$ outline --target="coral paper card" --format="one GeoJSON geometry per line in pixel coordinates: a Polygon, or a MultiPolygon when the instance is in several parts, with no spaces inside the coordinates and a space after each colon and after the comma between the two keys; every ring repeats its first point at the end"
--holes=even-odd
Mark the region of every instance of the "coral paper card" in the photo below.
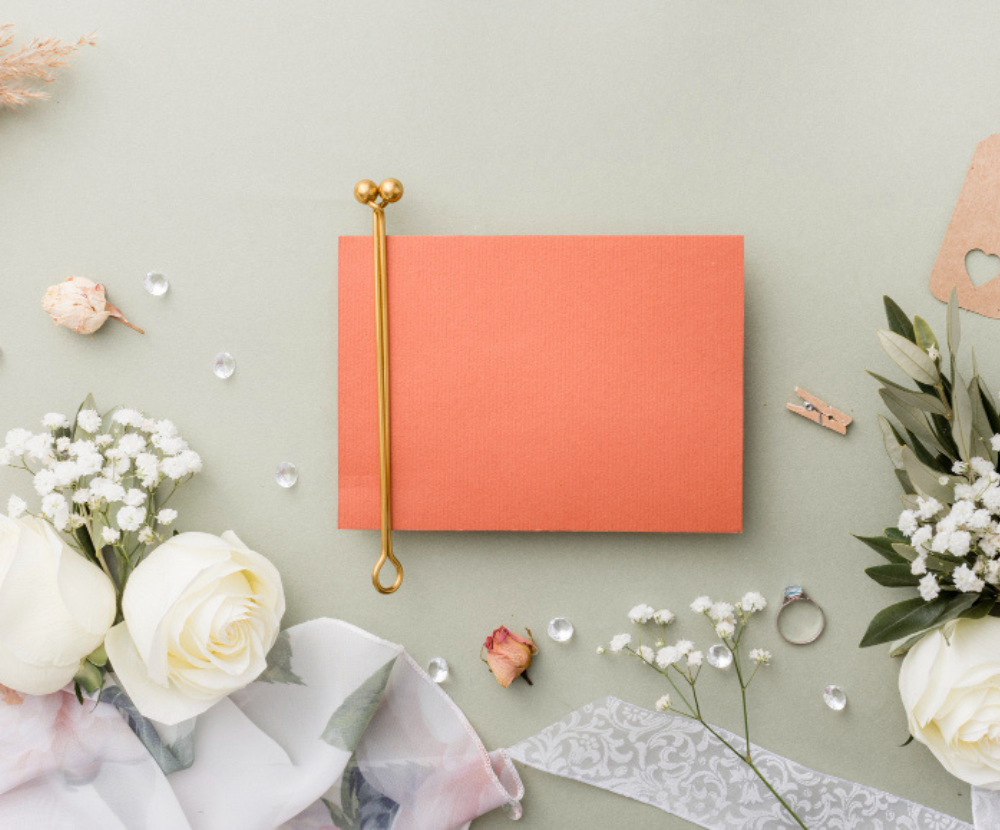
{"type": "MultiPolygon", "coordinates": [[[[393,524],[396,529],[740,532],[742,517],[743,359],[743,238],[738,236],[393,236],[387,239],[393,524]]],[[[372,239],[368,236],[339,238],[339,527],[379,528],[380,512],[372,239]]]]}

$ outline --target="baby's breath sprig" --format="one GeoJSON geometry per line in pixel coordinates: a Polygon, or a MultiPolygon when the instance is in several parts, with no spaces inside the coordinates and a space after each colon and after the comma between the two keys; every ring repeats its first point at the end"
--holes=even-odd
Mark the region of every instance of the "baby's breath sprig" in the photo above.
{"type": "Polygon", "coordinates": [[[761,667],[771,664],[771,653],[763,648],[753,648],[744,656],[742,645],[752,616],[764,610],[768,603],[760,593],[751,590],[737,603],[713,601],[707,596],[698,597],[690,606],[692,611],[702,616],[711,624],[719,643],[709,648],[707,657],[691,640],[682,639],[671,645],[666,645],[666,630],[676,619],[670,610],[654,611],[651,605],[641,604],[631,609],[627,617],[638,629],[635,641],[631,633],[621,633],[612,637],[608,645],[597,647],[598,654],[610,652],[634,658],[663,676],[671,686],[673,693],[664,694],[654,703],[658,712],[669,711],[697,721],[751,769],[803,829],[807,827],[763,774],[753,758],[750,731],[747,691],[761,667]],[[743,709],[745,750],[741,751],[723,736],[704,718],[697,688],[705,661],[721,670],[733,666],[739,684],[743,709]],[[643,643],[643,638],[652,630],[654,647],[643,643]]]}

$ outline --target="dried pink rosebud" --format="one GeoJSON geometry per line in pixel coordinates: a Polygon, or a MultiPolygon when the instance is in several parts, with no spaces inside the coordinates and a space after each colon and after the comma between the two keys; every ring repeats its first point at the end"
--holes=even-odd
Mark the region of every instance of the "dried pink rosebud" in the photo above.
{"type": "Polygon", "coordinates": [[[487,637],[483,647],[486,652],[486,661],[498,682],[506,688],[531,665],[532,657],[538,650],[531,637],[524,637],[512,632],[503,625],[493,631],[492,635],[487,637]]]}
{"type": "Polygon", "coordinates": [[[116,306],[107,301],[105,287],[84,277],[72,276],[61,283],[51,286],[46,292],[42,300],[42,307],[56,324],[82,334],[92,334],[100,328],[109,317],[114,317],[129,327],[140,333],[144,331],[130,323],[116,306]]]}

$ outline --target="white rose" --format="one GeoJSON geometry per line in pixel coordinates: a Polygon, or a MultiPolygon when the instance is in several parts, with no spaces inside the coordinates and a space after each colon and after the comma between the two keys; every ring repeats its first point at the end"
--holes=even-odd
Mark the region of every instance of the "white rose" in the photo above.
{"type": "Polygon", "coordinates": [[[266,668],[265,657],[276,640],[285,604],[279,572],[269,561],[243,544],[231,531],[220,536],[191,532],[177,535],[156,548],[130,575],[123,597],[124,621],[109,632],[105,648],[119,680],[143,716],[171,726],[200,714],[221,699],[251,683],[266,668]]]}
{"type": "Polygon", "coordinates": [[[101,645],[114,620],[116,609],[116,593],[111,581],[99,568],[72,550],[49,524],[34,518],[12,519],[0,514],[0,684],[25,694],[42,695],[57,691],[72,681],[84,659],[101,645]]]}
{"type": "Polygon", "coordinates": [[[927,746],[945,768],[961,780],[984,789],[1000,790],[1000,754],[997,750],[997,737],[1000,733],[1000,619],[992,616],[977,620],[958,620],[928,634],[909,651],[903,662],[899,679],[900,691],[913,737],[927,746]]]}

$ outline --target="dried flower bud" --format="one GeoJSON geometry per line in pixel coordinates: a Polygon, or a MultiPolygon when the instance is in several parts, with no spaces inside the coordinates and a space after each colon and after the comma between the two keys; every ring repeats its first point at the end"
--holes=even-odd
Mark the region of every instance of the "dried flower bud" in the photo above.
{"type": "Polygon", "coordinates": [[[531,664],[532,657],[538,650],[530,636],[522,637],[501,626],[493,631],[492,635],[487,637],[483,647],[486,651],[486,661],[498,682],[506,688],[513,680],[522,675],[531,664]]]}
{"type": "Polygon", "coordinates": [[[83,277],[71,276],[65,281],[50,287],[42,299],[42,307],[56,324],[82,334],[94,334],[105,322],[110,317],[114,317],[139,333],[145,333],[141,329],[128,322],[121,311],[114,305],[107,301],[105,287],[83,277]]]}

